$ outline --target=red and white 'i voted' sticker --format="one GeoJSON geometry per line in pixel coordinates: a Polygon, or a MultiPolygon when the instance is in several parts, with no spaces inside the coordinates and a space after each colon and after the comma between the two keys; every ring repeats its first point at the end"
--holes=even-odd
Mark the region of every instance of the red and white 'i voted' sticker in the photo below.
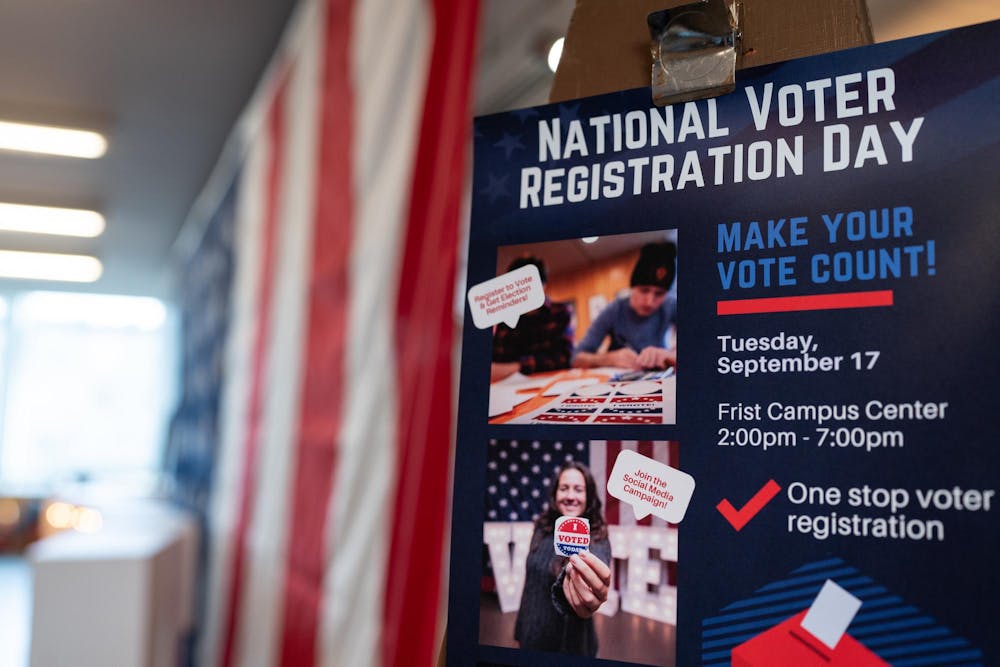
{"type": "Polygon", "coordinates": [[[557,555],[568,557],[580,552],[588,550],[590,542],[590,531],[589,520],[581,517],[561,516],[555,521],[554,549],[557,555]]]}

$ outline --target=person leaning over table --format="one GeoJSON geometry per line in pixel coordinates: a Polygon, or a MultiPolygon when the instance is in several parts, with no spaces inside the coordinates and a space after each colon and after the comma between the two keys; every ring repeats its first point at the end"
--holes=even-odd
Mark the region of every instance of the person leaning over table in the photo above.
{"type": "Polygon", "coordinates": [[[667,294],[675,278],[676,247],[673,243],[661,242],[644,245],[630,277],[630,290],[628,295],[617,299],[604,308],[591,324],[587,332],[578,345],[572,361],[573,367],[613,367],[638,369],[663,369],[676,364],[676,349],[669,349],[667,337],[676,317],[676,301],[667,294]],[[606,336],[611,338],[607,352],[598,351],[606,336]]]}
{"type": "Polygon", "coordinates": [[[608,533],[594,479],[586,466],[571,460],[563,466],[550,488],[549,502],[536,520],[526,564],[525,581],[514,634],[520,648],[558,652],[593,657],[597,655],[598,641],[592,616],[607,599],[611,576],[611,551],[608,533]],[[567,558],[557,555],[554,549],[554,523],[561,516],[583,517],[589,520],[591,535],[590,549],[567,558]]]}
{"type": "MultiPolygon", "coordinates": [[[[517,372],[528,374],[569,368],[573,343],[572,311],[568,304],[551,301],[547,296],[542,306],[521,316],[513,329],[502,323],[496,326],[493,339],[491,373],[491,382],[500,380],[517,372]]],[[[544,288],[547,279],[545,265],[541,259],[533,256],[516,258],[507,268],[507,273],[528,265],[536,265],[544,288]]]]}

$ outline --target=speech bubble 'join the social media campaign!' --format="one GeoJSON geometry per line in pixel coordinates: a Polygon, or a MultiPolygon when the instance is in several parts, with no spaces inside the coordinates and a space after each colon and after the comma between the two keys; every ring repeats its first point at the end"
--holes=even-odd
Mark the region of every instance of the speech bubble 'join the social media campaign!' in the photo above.
{"type": "Polygon", "coordinates": [[[545,295],[538,268],[530,264],[470,287],[468,297],[475,326],[480,329],[488,328],[502,322],[511,328],[515,328],[520,316],[542,306],[545,300],[545,295]]]}
{"type": "Polygon", "coordinates": [[[679,523],[683,519],[695,487],[695,479],[688,474],[631,450],[624,450],[619,453],[607,483],[607,490],[610,495],[632,506],[636,519],[642,519],[650,513],[670,523],[679,523]]]}

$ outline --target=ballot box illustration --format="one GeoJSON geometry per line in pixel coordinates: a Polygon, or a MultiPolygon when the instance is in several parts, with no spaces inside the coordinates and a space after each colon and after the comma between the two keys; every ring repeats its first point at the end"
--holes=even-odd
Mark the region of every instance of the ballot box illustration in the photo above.
{"type": "Polygon", "coordinates": [[[733,648],[731,659],[732,667],[808,667],[817,666],[840,667],[889,667],[887,663],[845,632],[863,602],[831,580],[827,580],[811,606],[779,624],[733,648]]]}

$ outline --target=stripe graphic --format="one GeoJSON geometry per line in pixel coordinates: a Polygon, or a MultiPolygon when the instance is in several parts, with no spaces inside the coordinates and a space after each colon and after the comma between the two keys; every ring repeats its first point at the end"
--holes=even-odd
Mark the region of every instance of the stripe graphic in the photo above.
{"type": "Polygon", "coordinates": [[[876,291],[781,297],[721,301],[717,301],[717,315],[731,315],[819,310],[893,306],[893,290],[876,291]]]}
{"type": "Polygon", "coordinates": [[[866,575],[837,557],[807,564],[797,569],[784,578],[762,587],[752,597],[734,602],[721,610],[721,614],[702,620],[702,664],[708,667],[729,666],[732,649],[740,644],[755,637],[809,607],[826,580],[831,579],[862,601],[861,609],[850,624],[847,633],[892,666],[983,666],[983,654],[966,640],[911,606],[866,575]]]}

